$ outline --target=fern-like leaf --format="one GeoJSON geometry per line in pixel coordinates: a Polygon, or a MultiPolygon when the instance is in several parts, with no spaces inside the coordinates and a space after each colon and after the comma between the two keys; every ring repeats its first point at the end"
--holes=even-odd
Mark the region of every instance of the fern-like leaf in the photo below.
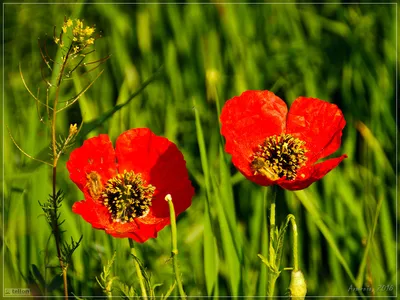
{"type": "Polygon", "coordinates": [[[118,278],[117,276],[111,277],[110,278],[111,272],[111,268],[115,260],[116,255],[116,251],[114,251],[114,253],[112,257],[108,262],[107,266],[103,266],[103,271],[100,275],[100,279],[96,276],[96,280],[101,288],[102,288],[104,293],[108,296],[112,296],[112,287],[113,281],[117,279],[118,278]]]}
{"type": "Polygon", "coordinates": [[[59,222],[60,214],[58,213],[58,209],[62,206],[62,202],[64,198],[64,193],[62,190],[58,190],[55,196],[51,195],[50,194],[48,200],[44,203],[42,204],[39,200],[39,205],[40,205],[46,217],[46,220],[52,228],[54,232],[55,225],[54,227],[54,223],[55,224],[59,225],[57,227],[61,226],[64,221],[59,222]]]}
{"type": "Polygon", "coordinates": [[[61,258],[63,262],[67,265],[71,262],[71,259],[72,255],[74,252],[79,246],[83,238],[83,235],[81,235],[80,239],[76,242],[74,241],[72,237],[71,238],[71,243],[65,242],[63,244],[61,248],[61,258]]]}

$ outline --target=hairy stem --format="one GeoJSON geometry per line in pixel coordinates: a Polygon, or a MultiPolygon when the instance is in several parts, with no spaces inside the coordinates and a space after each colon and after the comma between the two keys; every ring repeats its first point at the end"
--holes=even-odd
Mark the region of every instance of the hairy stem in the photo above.
{"type": "Polygon", "coordinates": [[[140,266],[137,259],[137,254],[136,250],[134,246],[134,242],[132,239],[128,238],[131,251],[131,255],[134,256],[134,261],[135,267],[141,290],[143,299],[148,300],[146,288],[144,284],[143,274],[142,274],[140,266]]]}
{"type": "Polygon", "coordinates": [[[59,155],[58,157],[56,142],[56,131],[57,109],[62,78],[67,62],[69,56],[70,50],[69,50],[66,55],[63,61],[58,77],[56,91],[53,106],[52,114],[51,135],[53,155],[52,180],[52,191],[54,203],[53,231],[57,250],[57,254],[62,271],[63,279],[64,291],[64,295],[65,299],[69,299],[68,298],[67,265],[65,265],[62,259],[61,253],[61,249],[60,232],[58,221],[57,198],[56,184],[57,174],[57,166],[59,155]]]}
{"type": "Polygon", "coordinates": [[[292,225],[293,233],[293,258],[294,270],[292,271],[297,271],[299,270],[298,259],[298,237],[297,226],[295,221],[295,217],[293,216],[290,220],[292,225]]]}
{"type": "Polygon", "coordinates": [[[176,280],[178,287],[179,292],[181,299],[187,299],[187,296],[183,288],[183,286],[180,275],[179,270],[177,259],[178,250],[177,245],[177,239],[176,220],[174,206],[172,201],[172,197],[169,193],[165,198],[165,199],[168,203],[170,212],[171,230],[171,255],[173,262],[173,267],[176,280]]]}
{"type": "Polygon", "coordinates": [[[269,297],[274,295],[275,284],[279,274],[276,269],[276,252],[274,248],[275,236],[275,230],[276,226],[275,222],[276,194],[276,188],[272,186],[273,190],[273,194],[271,199],[270,210],[270,222],[269,245],[269,262],[268,285],[268,293],[269,297]]]}

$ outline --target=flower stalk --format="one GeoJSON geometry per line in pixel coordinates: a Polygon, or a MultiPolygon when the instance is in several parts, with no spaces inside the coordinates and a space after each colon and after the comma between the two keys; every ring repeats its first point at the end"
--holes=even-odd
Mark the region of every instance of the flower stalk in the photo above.
{"type": "Polygon", "coordinates": [[[171,256],[173,263],[173,267],[176,280],[178,287],[179,292],[181,299],[187,299],[180,276],[178,264],[177,259],[178,250],[177,245],[177,236],[176,221],[174,205],[173,206],[172,198],[170,194],[169,194],[167,195],[166,195],[165,199],[168,203],[170,212],[171,230],[171,256]]]}
{"type": "Polygon", "coordinates": [[[134,244],[134,242],[132,239],[128,238],[129,242],[131,255],[133,256],[134,260],[135,268],[137,276],[138,277],[142,295],[143,299],[147,300],[148,298],[146,288],[144,282],[144,278],[138,261],[137,254],[134,244]]]}
{"type": "Polygon", "coordinates": [[[269,245],[269,251],[268,255],[269,259],[268,285],[268,296],[274,296],[275,285],[276,281],[279,276],[279,272],[276,266],[276,253],[275,249],[276,233],[275,212],[276,208],[276,189],[274,186],[273,190],[273,194],[271,198],[270,211],[270,222],[269,245]]]}
{"type": "MultiPolygon", "coordinates": [[[[61,80],[63,75],[70,51],[68,51],[61,67],[58,77],[55,95],[52,112],[51,135],[52,148],[53,152],[52,173],[52,192],[54,204],[54,216],[58,216],[58,212],[57,197],[56,198],[57,191],[56,185],[57,179],[57,165],[59,157],[59,153],[57,151],[56,126],[57,114],[57,107],[58,103],[61,84],[61,80]]],[[[65,299],[68,299],[68,290],[67,273],[68,265],[64,263],[61,253],[61,248],[60,233],[59,224],[57,218],[53,218],[53,229],[57,251],[57,255],[62,272],[63,280],[64,291],[64,295],[65,299]]]]}
{"type": "Polygon", "coordinates": [[[293,271],[297,271],[299,270],[298,257],[298,237],[297,226],[295,220],[295,218],[292,214],[290,220],[292,225],[293,235],[293,261],[294,267],[293,271]]]}
{"type": "Polygon", "coordinates": [[[57,142],[57,117],[58,113],[74,104],[87,90],[93,84],[93,80],[87,87],[74,97],[72,102],[68,103],[59,109],[61,90],[61,86],[65,77],[71,77],[72,73],[78,70],[78,67],[84,67],[89,64],[96,64],[95,68],[109,58],[108,57],[94,62],[84,63],[83,62],[87,55],[93,51],[86,52],[82,51],[94,43],[95,38],[93,34],[96,28],[88,26],[84,26],[83,21],[77,19],[73,20],[65,18],[60,34],[56,36],[54,26],[54,34],[53,39],[56,45],[60,47],[63,54],[60,63],[50,57],[46,49],[46,42],[42,46],[39,41],[39,48],[42,60],[52,74],[57,75],[54,84],[47,79],[45,74],[42,69],[42,78],[46,85],[46,100],[42,102],[39,98],[39,92],[36,97],[26,84],[20,65],[20,73],[22,81],[26,89],[29,93],[36,101],[40,122],[45,123],[39,107],[44,106],[46,110],[49,122],[51,145],[51,158],[47,161],[35,158],[23,151],[10,134],[12,140],[17,147],[23,154],[32,159],[52,167],[52,190],[47,201],[39,204],[44,212],[48,223],[51,227],[55,242],[57,255],[63,279],[63,292],[65,299],[68,299],[68,290],[67,271],[73,253],[80,244],[82,237],[76,243],[71,237],[71,242],[67,242],[63,241],[62,235],[64,231],[60,228],[63,222],[59,220],[61,215],[59,211],[64,198],[64,194],[61,190],[57,190],[57,167],[60,158],[72,144],[79,130],[75,124],[70,126],[69,133],[66,138],[61,137],[57,142]],[[53,101],[49,101],[50,89],[55,87],[55,91],[53,101]],[[72,41],[66,46],[63,41],[72,41]]]}
{"type": "MultiPolygon", "coordinates": [[[[77,28],[83,28],[83,22],[79,20],[75,20],[77,25],[74,29],[72,42],[67,48],[66,54],[62,58],[62,62],[56,80],[56,89],[50,115],[51,123],[52,173],[52,189],[51,204],[47,206],[41,206],[49,215],[50,222],[55,240],[57,255],[62,272],[63,282],[64,298],[68,299],[68,289],[67,272],[70,258],[73,252],[79,245],[82,238],[76,244],[71,238],[71,245],[65,244],[63,246],[61,238],[62,231],[60,230],[59,215],[58,209],[60,207],[63,195],[61,191],[57,191],[57,168],[59,159],[61,155],[70,145],[78,132],[76,125],[71,125],[68,136],[65,140],[61,140],[61,144],[57,142],[57,116],[60,111],[58,108],[61,86],[65,72],[72,56],[79,53],[76,48],[76,40],[80,39],[79,46],[83,49],[94,41],[91,36],[94,31],[94,27],[86,27],[84,31],[77,31],[77,28]]],[[[62,38],[63,34],[67,33],[67,29],[73,25],[73,21],[69,19],[64,21],[64,25],[59,38],[54,38],[55,43],[63,49],[64,45],[62,38]]],[[[51,71],[52,69],[49,64],[49,58],[43,54],[41,47],[40,49],[43,60],[51,71]]],[[[47,113],[50,114],[49,106],[47,106],[48,98],[46,100],[47,113]]],[[[53,85],[45,79],[49,89],[53,85]]],[[[81,63],[83,59],[75,66],[75,70],[81,63]]]]}

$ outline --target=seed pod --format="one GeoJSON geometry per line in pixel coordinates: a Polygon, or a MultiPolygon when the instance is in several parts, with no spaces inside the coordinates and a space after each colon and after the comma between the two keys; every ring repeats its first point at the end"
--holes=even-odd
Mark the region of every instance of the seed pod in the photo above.
{"type": "Polygon", "coordinates": [[[289,287],[289,292],[291,300],[292,299],[298,300],[302,300],[305,298],[307,291],[307,287],[305,279],[303,273],[299,270],[295,271],[292,271],[291,275],[291,279],[289,287]]]}

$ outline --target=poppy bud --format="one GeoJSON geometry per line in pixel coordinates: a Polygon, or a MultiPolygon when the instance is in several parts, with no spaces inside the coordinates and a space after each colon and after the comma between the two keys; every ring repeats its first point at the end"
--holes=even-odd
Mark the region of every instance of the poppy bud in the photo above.
{"type": "Polygon", "coordinates": [[[305,298],[307,291],[307,287],[305,279],[303,273],[299,270],[295,271],[292,271],[291,275],[291,279],[289,287],[290,298],[297,300],[302,300],[305,298]]]}

